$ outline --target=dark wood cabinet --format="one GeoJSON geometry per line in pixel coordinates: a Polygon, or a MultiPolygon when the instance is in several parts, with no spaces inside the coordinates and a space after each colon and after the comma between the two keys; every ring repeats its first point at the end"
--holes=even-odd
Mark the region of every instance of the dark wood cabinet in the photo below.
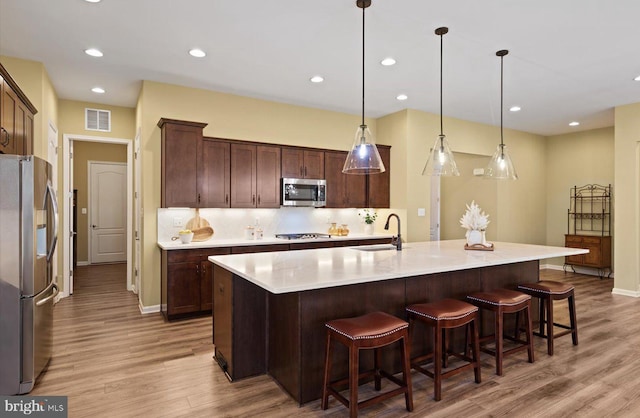
{"type": "Polygon", "coordinates": [[[231,143],[231,207],[238,208],[280,208],[280,147],[274,146],[231,143]]]}
{"type": "Polygon", "coordinates": [[[183,318],[210,313],[212,309],[212,296],[213,268],[207,257],[214,255],[223,255],[231,253],[229,248],[216,248],[212,249],[205,249],[162,251],[161,296],[161,312],[167,320],[183,318]]]}
{"type": "Polygon", "coordinates": [[[367,207],[376,208],[390,208],[390,177],[391,161],[390,156],[391,146],[377,145],[378,150],[386,169],[385,172],[378,174],[371,174],[367,176],[367,207]]]}
{"type": "Polygon", "coordinates": [[[33,153],[34,125],[34,115],[38,112],[9,74],[4,67],[0,64],[0,153],[9,154],[28,155],[33,153]]]}
{"type": "Polygon", "coordinates": [[[599,270],[611,270],[611,236],[602,236],[580,235],[567,234],[565,237],[565,246],[571,248],[581,248],[588,249],[589,253],[565,257],[565,264],[573,266],[581,266],[595,268],[599,270]]]}
{"type": "Polygon", "coordinates": [[[230,142],[211,138],[203,138],[202,153],[202,162],[203,166],[202,181],[202,188],[203,198],[201,202],[201,207],[212,208],[227,208],[231,206],[230,192],[231,188],[230,147],[230,142]]]}
{"type": "Polygon", "coordinates": [[[360,175],[348,175],[341,172],[348,152],[334,151],[325,151],[325,175],[327,186],[327,208],[345,208],[366,207],[366,176],[360,175]]]}
{"type": "Polygon", "coordinates": [[[324,179],[324,151],[301,149],[303,148],[283,147],[281,159],[282,159],[281,169],[282,171],[281,176],[287,178],[297,178],[324,179]]]}
{"type": "Polygon", "coordinates": [[[204,123],[190,122],[161,118],[157,124],[161,129],[161,207],[186,207],[197,208],[202,207],[203,188],[202,184],[203,174],[202,149],[203,145],[203,128],[208,125],[204,123]]]}

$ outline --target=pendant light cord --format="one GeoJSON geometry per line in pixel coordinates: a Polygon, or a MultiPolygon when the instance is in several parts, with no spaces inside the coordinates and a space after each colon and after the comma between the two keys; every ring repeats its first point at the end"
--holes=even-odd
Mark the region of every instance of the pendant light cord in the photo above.
{"type": "Polygon", "coordinates": [[[441,131],[440,136],[443,137],[443,37],[444,33],[441,32],[440,35],[440,125],[441,131]]]}
{"type": "Polygon", "coordinates": [[[501,100],[500,104],[501,114],[500,124],[501,130],[501,148],[503,149],[504,145],[503,140],[503,61],[504,55],[500,55],[501,63],[501,88],[500,93],[501,91],[501,100]]]}
{"type": "Polygon", "coordinates": [[[366,7],[362,7],[362,116],[361,125],[364,126],[365,124],[365,11],[366,7]]]}

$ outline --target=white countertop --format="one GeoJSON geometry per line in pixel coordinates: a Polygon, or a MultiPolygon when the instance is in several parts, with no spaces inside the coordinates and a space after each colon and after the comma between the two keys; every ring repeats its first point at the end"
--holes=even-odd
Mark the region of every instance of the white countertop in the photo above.
{"type": "Polygon", "coordinates": [[[376,234],[372,235],[364,234],[350,234],[347,236],[333,236],[330,238],[321,238],[299,239],[290,240],[286,239],[271,237],[265,237],[259,240],[235,239],[216,239],[215,236],[206,241],[192,242],[188,244],[182,244],[180,240],[170,241],[158,241],[157,244],[162,250],[178,250],[221,247],[244,246],[283,244],[328,241],[361,240],[387,238],[391,239],[392,234],[376,234]]]}
{"type": "Polygon", "coordinates": [[[587,249],[581,249],[498,242],[494,243],[494,251],[464,250],[465,240],[452,240],[450,241],[414,242],[403,244],[403,251],[398,251],[390,245],[378,245],[261,253],[214,256],[209,257],[210,261],[236,274],[272,293],[277,294],[339,286],[443,272],[460,270],[588,253],[587,249]]]}

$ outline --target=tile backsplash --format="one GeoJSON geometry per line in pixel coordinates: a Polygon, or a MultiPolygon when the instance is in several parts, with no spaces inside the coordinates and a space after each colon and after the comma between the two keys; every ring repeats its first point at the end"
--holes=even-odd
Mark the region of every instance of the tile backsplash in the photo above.
{"type": "MultiPolygon", "coordinates": [[[[330,223],[347,224],[351,233],[363,233],[365,224],[360,214],[364,209],[286,208],[276,209],[200,209],[200,216],[208,221],[214,230],[214,235],[211,239],[243,239],[245,228],[250,225],[254,227],[257,223],[263,229],[265,237],[272,237],[277,233],[326,233],[330,227],[330,223]]],[[[158,220],[158,241],[162,242],[170,240],[172,236],[176,236],[179,230],[183,229],[187,222],[195,216],[195,209],[183,208],[159,208],[157,212],[158,220]]],[[[397,213],[405,223],[406,217],[406,210],[387,209],[374,209],[378,216],[375,226],[375,233],[382,233],[386,232],[396,234],[395,222],[389,231],[384,231],[383,226],[388,214],[397,213]]]]}

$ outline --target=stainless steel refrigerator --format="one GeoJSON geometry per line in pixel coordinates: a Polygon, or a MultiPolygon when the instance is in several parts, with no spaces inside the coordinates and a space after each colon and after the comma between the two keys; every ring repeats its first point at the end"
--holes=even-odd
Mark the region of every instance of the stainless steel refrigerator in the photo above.
{"type": "Polygon", "coordinates": [[[51,181],[51,167],[49,163],[34,156],[0,155],[0,395],[12,395],[30,392],[39,376],[48,364],[52,351],[53,300],[58,292],[52,273],[52,259],[57,242],[58,214],[56,199],[51,181]]]}

